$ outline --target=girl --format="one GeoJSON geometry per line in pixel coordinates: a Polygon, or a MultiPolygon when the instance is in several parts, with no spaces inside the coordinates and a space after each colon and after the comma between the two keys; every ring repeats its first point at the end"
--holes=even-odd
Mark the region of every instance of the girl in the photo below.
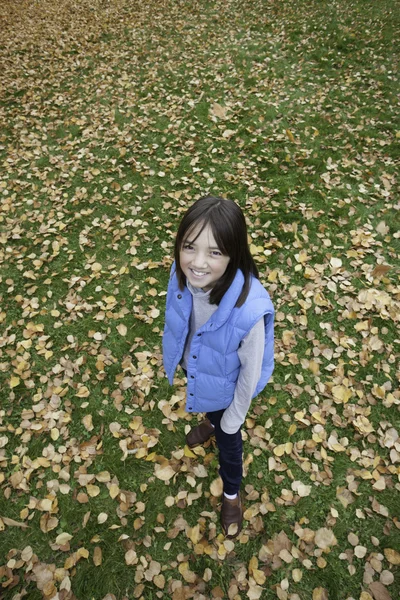
{"type": "Polygon", "coordinates": [[[217,197],[206,196],[196,201],[185,214],[178,229],[175,245],[175,261],[172,266],[167,295],[163,350],[164,366],[171,386],[178,363],[187,375],[187,412],[206,412],[206,419],[188,433],[185,440],[191,448],[203,443],[214,435],[219,452],[220,475],[222,479],[224,492],[221,513],[221,524],[226,535],[233,538],[241,531],[243,514],[239,491],[242,478],[242,444],[241,429],[252,399],[264,389],[273,371],[273,320],[274,310],[270,298],[258,279],[258,271],[248,246],[245,218],[240,208],[232,201],[217,197]]]}

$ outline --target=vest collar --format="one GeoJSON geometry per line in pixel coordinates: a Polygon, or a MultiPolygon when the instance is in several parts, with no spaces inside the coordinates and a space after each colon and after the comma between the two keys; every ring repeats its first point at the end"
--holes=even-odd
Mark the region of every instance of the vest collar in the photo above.
{"type": "Polygon", "coordinates": [[[244,282],[244,276],[241,270],[239,268],[232,283],[223,297],[219,305],[217,310],[206,324],[204,328],[215,330],[223,325],[229,318],[242,290],[244,282]]]}

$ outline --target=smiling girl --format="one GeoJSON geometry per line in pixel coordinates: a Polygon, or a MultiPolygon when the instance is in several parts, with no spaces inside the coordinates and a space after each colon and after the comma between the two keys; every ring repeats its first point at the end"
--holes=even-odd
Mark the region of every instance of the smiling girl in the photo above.
{"type": "Polygon", "coordinates": [[[178,229],[175,245],[175,258],[168,287],[163,345],[164,366],[171,385],[179,363],[187,376],[187,395],[186,408],[188,412],[206,413],[206,418],[188,433],[185,440],[190,448],[204,443],[214,435],[219,452],[220,473],[224,488],[221,516],[221,523],[225,534],[234,537],[241,531],[243,511],[239,492],[243,475],[241,429],[253,398],[263,390],[272,374],[274,363],[273,306],[267,292],[258,280],[258,271],[249,249],[245,219],[241,209],[232,201],[217,197],[207,196],[196,201],[185,214],[178,229]]]}

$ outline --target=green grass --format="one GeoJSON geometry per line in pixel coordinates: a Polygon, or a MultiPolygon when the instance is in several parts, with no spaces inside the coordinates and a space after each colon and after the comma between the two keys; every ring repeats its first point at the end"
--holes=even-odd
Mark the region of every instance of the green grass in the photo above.
{"type": "MultiPolygon", "coordinates": [[[[0,516],[28,525],[25,529],[0,520],[0,597],[5,600],[53,598],[85,600],[122,599],[245,598],[304,600],[319,598],[317,588],[324,588],[328,600],[369,600],[365,569],[378,558],[382,571],[392,571],[394,581],[386,587],[393,600],[400,591],[399,566],[388,561],[387,549],[400,547],[398,461],[390,441],[391,430],[400,431],[397,363],[399,226],[396,195],[398,150],[397,70],[399,19],[394,0],[272,3],[261,0],[207,2],[117,0],[107,6],[99,0],[54,5],[44,0],[27,6],[2,3],[0,18],[6,32],[0,51],[4,69],[0,97],[0,435],[0,516]],[[219,519],[219,501],[209,491],[219,471],[215,445],[196,457],[183,455],[185,432],[199,417],[182,413],[183,399],[173,405],[171,419],[159,409],[185,388],[181,372],[172,389],[162,371],[161,348],[165,295],[174,235],[183,212],[196,198],[207,193],[231,197],[245,210],[253,246],[264,248],[254,256],[276,309],[276,365],[273,380],[251,407],[245,428],[244,456],[247,467],[243,496],[248,515],[242,537],[224,551],[219,519]],[[323,550],[296,535],[300,528],[331,529],[338,542],[323,550]],[[273,552],[274,539],[283,531],[294,558],[289,565],[273,552]],[[109,473],[92,498],[79,475],[109,473]],[[177,474],[166,483],[155,477],[157,465],[168,462],[177,474]],[[366,551],[363,558],[342,554],[354,549],[347,537],[352,531],[366,551]],[[333,387],[343,386],[353,393],[346,405],[334,400],[333,387]],[[55,586],[44,589],[38,572],[48,567],[55,586]],[[298,498],[291,485],[296,481],[310,487],[310,495],[298,498]],[[59,520],[47,534],[40,527],[46,514],[59,520]],[[59,534],[71,533],[70,548],[54,544],[59,534]],[[83,548],[89,552],[74,565],[65,561],[83,548]],[[124,555],[133,548],[139,562],[127,566],[124,555]],[[35,503],[48,499],[54,502],[51,515],[35,503]],[[273,450],[288,441],[294,445],[282,457],[273,450]],[[31,546],[34,562],[23,562],[20,552],[31,546]],[[159,562],[161,581],[148,571],[152,561],[159,562]],[[226,108],[225,120],[213,115],[214,103],[226,108]],[[102,565],[93,564],[94,547],[102,549],[102,565]],[[191,529],[199,524],[203,533],[196,544],[191,529]],[[388,272],[374,276],[376,265],[390,265],[388,272]],[[360,416],[374,428],[368,432],[360,430],[360,416]],[[72,593],[59,588],[67,575],[72,593]],[[92,415],[93,430],[85,428],[86,415],[92,415]],[[381,490],[372,487],[380,475],[385,487],[381,490]],[[292,570],[301,569],[303,578],[296,583],[292,570]],[[88,397],[76,396],[82,385],[88,389],[88,397]],[[97,521],[100,512],[109,515],[105,524],[97,521]],[[186,561],[194,575],[183,575],[186,561]],[[117,331],[120,324],[127,326],[126,336],[117,331]],[[122,379],[132,377],[125,390],[122,379]],[[146,449],[149,437],[157,443],[146,449]],[[129,452],[122,461],[125,442],[129,452]]],[[[372,580],[381,580],[377,567],[372,580]]]]}

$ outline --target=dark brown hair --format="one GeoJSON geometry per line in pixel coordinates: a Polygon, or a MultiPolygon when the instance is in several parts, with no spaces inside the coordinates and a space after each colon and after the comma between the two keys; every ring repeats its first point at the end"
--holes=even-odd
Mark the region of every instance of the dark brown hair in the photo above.
{"type": "Polygon", "coordinates": [[[211,290],[210,303],[218,305],[234,280],[237,270],[241,270],[245,279],[244,284],[236,305],[240,307],[246,300],[250,287],[251,276],[259,277],[258,270],[250,251],[247,239],[247,228],[243,212],[235,202],[220,197],[206,196],[196,201],[188,210],[183,217],[177,232],[174,251],[176,266],[176,272],[180,289],[182,290],[186,284],[186,278],[181,268],[179,258],[180,252],[189,235],[200,224],[198,235],[209,225],[219,249],[224,255],[230,258],[226,271],[211,290]]]}

